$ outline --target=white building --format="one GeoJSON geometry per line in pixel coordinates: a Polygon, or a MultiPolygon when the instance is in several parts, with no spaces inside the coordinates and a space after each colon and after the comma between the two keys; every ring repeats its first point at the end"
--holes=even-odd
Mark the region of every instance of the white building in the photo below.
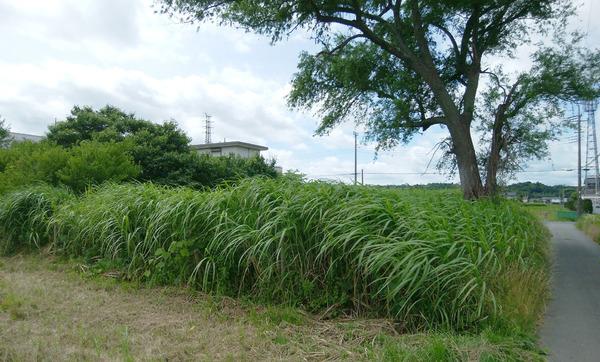
{"type": "Polygon", "coordinates": [[[259,156],[261,151],[267,151],[268,147],[253,144],[239,141],[232,141],[230,142],[211,143],[207,144],[191,145],[191,147],[201,154],[207,154],[211,156],[231,156],[229,155],[238,156],[244,158],[249,158],[259,156]]]}
{"type": "Polygon", "coordinates": [[[11,140],[15,142],[27,141],[38,142],[40,141],[45,137],[41,136],[28,134],[21,133],[9,132],[9,136],[11,140]]]}

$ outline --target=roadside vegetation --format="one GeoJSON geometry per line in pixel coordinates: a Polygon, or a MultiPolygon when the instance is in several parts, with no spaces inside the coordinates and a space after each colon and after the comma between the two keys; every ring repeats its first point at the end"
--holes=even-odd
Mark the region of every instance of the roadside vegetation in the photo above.
{"type": "Polygon", "coordinates": [[[402,334],[430,331],[476,337],[489,333],[535,354],[535,329],[547,294],[547,235],[542,225],[526,211],[512,202],[482,200],[475,203],[463,200],[458,191],[392,190],[301,181],[290,176],[278,179],[254,178],[204,191],[147,184],[107,184],[89,190],[79,197],[59,188],[35,187],[9,193],[2,197],[0,207],[1,250],[10,253],[41,248],[60,256],[80,259],[87,265],[111,273],[121,279],[147,285],[181,285],[213,295],[239,298],[264,305],[284,306],[329,318],[349,317],[380,318],[392,321],[395,331],[402,334]]]}
{"type": "Polygon", "coordinates": [[[594,242],[600,243],[600,215],[594,214],[590,214],[588,215],[584,215],[577,220],[576,226],[591,238],[594,242]]]}
{"type": "MultiPolygon", "coordinates": [[[[0,254],[7,256],[0,259],[0,328],[0,359],[35,359],[45,355],[63,359],[61,350],[49,347],[57,344],[74,359],[146,359],[159,352],[146,346],[163,346],[166,336],[144,333],[141,324],[159,315],[122,313],[114,320],[114,309],[102,307],[80,281],[81,277],[95,283],[119,282],[104,299],[116,304],[150,305],[179,303],[180,296],[151,299],[157,289],[192,294],[198,304],[213,306],[212,300],[235,305],[235,313],[222,318],[234,320],[221,331],[202,312],[197,325],[209,325],[227,341],[238,338],[231,352],[219,353],[209,347],[193,346],[192,338],[210,335],[166,331],[181,344],[165,351],[165,358],[188,358],[181,349],[192,351],[189,358],[256,359],[258,351],[267,351],[270,358],[414,360],[529,360],[541,358],[534,333],[548,293],[547,233],[541,223],[517,203],[497,199],[465,201],[459,189],[423,189],[368,187],[305,181],[298,175],[277,176],[273,160],[201,157],[190,149],[187,137],[171,122],[155,124],[108,106],[100,110],[74,107],[71,116],[51,127],[44,142],[9,143],[0,152],[0,254]],[[101,332],[81,335],[60,326],[60,342],[47,339],[59,325],[67,327],[83,304],[92,320],[108,319],[101,332]],[[25,340],[32,329],[40,331],[22,348],[15,347],[15,339],[25,340]],[[75,281],[63,280],[71,270],[77,270],[75,281]]],[[[169,323],[160,326],[184,330],[189,326],[169,323]]],[[[87,320],[79,325],[80,331],[91,329],[87,320]]],[[[193,310],[182,310],[189,317],[193,310]]]]}
{"type": "Polygon", "coordinates": [[[576,218],[576,213],[562,205],[555,204],[527,203],[522,203],[524,208],[535,216],[542,221],[574,221],[574,218],[576,218]]]}

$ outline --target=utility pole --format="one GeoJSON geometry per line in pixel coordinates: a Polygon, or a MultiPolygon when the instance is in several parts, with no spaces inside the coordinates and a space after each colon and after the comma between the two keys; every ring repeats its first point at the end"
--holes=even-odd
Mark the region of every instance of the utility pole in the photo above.
{"type": "Polygon", "coordinates": [[[358,176],[357,167],[357,137],[358,133],[355,131],[354,133],[353,131],[354,137],[354,185],[357,185],[357,174],[358,176]]]}
{"type": "Polygon", "coordinates": [[[365,186],[364,185],[364,169],[361,169],[361,185],[365,186]]]}
{"type": "Polygon", "coordinates": [[[581,116],[580,105],[578,102],[577,106],[578,112],[578,172],[577,203],[576,208],[578,217],[582,214],[581,195],[582,191],[581,182],[581,170],[582,172],[581,165],[581,116]]]}

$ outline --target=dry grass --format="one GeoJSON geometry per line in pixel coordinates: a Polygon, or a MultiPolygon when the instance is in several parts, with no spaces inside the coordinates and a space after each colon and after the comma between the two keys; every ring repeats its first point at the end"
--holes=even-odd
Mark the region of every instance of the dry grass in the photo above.
{"type": "Polygon", "coordinates": [[[515,345],[483,336],[462,336],[438,334],[397,335],[395,326],[389,321],[347,319],[321,320],[292,308],[259,306],[227,298],[216,298],[179,288],[143,288],[105,276],[90,276],[80,264],[59,262],[47,256],[17,256],[0,259],[0,361],[135,360],[320,360],[408,360],[412,361],[479,360],[492,356],[495,360],[517,356],[521,359],[537,359],[536,353],[515,349],[515,345]]]}

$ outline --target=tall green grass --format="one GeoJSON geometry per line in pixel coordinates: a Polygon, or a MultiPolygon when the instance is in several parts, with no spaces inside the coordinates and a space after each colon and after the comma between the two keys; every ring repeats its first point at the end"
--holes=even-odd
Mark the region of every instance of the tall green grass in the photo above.
{"type": "Polygon", "coordinates": [[[72,198],[71,194],[65,189],[42,185],[38,185],[4,195],[0,199],[0,255],[9,254],[21,249],[39,248],[47,244],[51,238],[49,227],[50,219],[61,203],[68,201],[72,198]]]}
{"type": "Polygon", "coordinates": [[[600,243],[600,215],[594,214],[586,214],[588,215],[583,215],[576,221],[576,226],[591,238],[594,242],[600,243]]]}
{"type": "Polygon", "coordinates": [[[498,323],[511,327],[534,313],[510,302],[523,299],[518,294],[543,295],[545,286],[546,246],[544,228],[527,212],[509,202],[465,201],[454,191],[397,190],[281,180],[250,179],[235,186],[202,192],[181,188],[168,188],[147,184],[102,186],[77,199],[64,203],[50,218],[54,247],[70,255],[82,255],[92,259],[109,258],[124,266],[130,277],[160,283],[187,283],[204,291],[300,306],[310,310],[397,318],[401,327],[411,329],[444,327],[456,330],[475,329],[498,323]],[[537,290],[520,290],[525,285],[537,290]]]}

